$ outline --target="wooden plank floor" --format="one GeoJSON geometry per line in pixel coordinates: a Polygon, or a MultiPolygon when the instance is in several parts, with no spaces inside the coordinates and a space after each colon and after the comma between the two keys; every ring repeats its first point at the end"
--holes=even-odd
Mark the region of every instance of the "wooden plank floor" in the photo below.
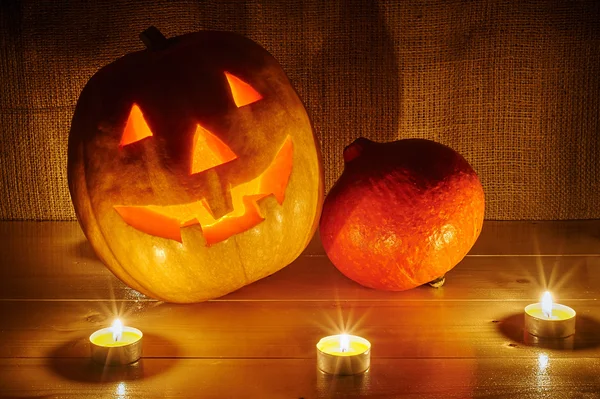
{"type": "Polygon", "coordinates": [[[309,398],[350,397],[515,398],[562,397],[595,398],[600,396],[600,221],[542,222],[487,222],[473,250],[447,277],[446,285],[440,289],[422,287],[398,293],[369,290],[343,277],[326,258],[317,236],[298,260],[276,274],[219,299],[194,305],[172,305],[148,299],[123,285],[97,259],[75,222],[0,222],[0,397],[88,398],[309,398]],[[116,314],[144,332],[144,357],[137,365],[121,369],[101,368],[90,363],[87,336],[96,329],[107,326],[116,314]],[[344,330],[361,335],[372,341],[372,368],[363,376],[335,377],[324,375],[316,369],[315,345],[320,337],[344,330]],[[523,306],[536,301],[547,287],[559,301],[577,309],[577,336],[557,343],[534,343],[523,334],[523,306]]]}

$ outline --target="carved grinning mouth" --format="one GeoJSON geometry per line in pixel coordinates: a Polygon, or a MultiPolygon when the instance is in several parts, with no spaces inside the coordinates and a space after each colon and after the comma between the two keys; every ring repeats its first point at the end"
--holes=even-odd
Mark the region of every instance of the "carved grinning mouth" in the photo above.
{"type": "Polygon", "coordinates": [[[138,206],[114,206],[114,208],[127,224],[147,234],[182,242],[181,233],[181,228],[199,224],[208,246],[222,241],[234,235],[252,228],[264,220],[259,210],[258,201],[272,194],[279,204],[283,203],[292,167],[293,150],[292,137],[288,136],[272,162],[264,172],[252,180],[234,187],[230,190],[233,206],[233,211],[217,219],[213,217],[207,202],[203,199],[191,203],[163,206],[152,205],[138,206]]]}

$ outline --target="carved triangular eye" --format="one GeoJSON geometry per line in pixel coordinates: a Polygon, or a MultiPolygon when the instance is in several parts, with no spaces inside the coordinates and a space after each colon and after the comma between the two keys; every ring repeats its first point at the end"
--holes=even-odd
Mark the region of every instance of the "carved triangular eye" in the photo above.
{"type": "Polygon", "coordinates": [[[263,98],[252,86],[233,75],[225,71],[225,75],[229,84],[234,102],[238,108],[253,103],[262,99],[263,98]]]}
{"type": "Polygon", "coordinates": [[[136,142],[148,137],[154,136],[153,134],[144,118],[144,117],[140,108],[135,102],[132,107],[121,138],[120,147],[122,147],[136,142]]]}
{"type": "Polygon", "coordinates": [[[192,158],[191,167],[191,174],[198,173],[231,161],[237,158],[237,155],[222,141],[216,136],[202,126],[198,124],[193,140],[192,158]]]}

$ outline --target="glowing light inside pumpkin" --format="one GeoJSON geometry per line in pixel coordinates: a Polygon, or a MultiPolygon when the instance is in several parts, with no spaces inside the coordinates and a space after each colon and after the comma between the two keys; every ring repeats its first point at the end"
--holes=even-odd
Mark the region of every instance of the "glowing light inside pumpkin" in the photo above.
{"type": "Polygon", "coordinates": [[[541,301],[541,305],[542,311],[545,317],[550,318],[552,317],[552,313],[553,303],[552,297],[549,291],[546,291],[543,295],[541,301]]]}
{"type": "Polygon", "coordinates": [[[114,342],[120,341],[123,333],[123,325],[120,319],[115,319],[111,327],[112,333],[112,337],[114,342]]]}
{"type": "Polygon", "coordinates": [[[250,181],[231,188],[230,192],[233,205],[232,211],[218,219],[214,218],[206,201],[202,199],[191,203],[162,206],[153,205],[141,206],[115,206],[114,208],[127,224],[147,234],[182,242],[180,228],[197,224],[201,226],[207,245],[212,245],[251,228],[264,220],[259,211],[257,201],[272,194],[280,205],[283,203],[292,168],[293,154],[293,144],[289,135],[268,168],[260,175],[250,181]]]}
{"type": "Polygon", "coordinates": [[[237,77],[225,71],[225,75],[229,84],[234,102],[238,108],[258,101],[264,98],[251,86],[237,77]]]}
{"type": "Polygon", "coordinates": [[[348,352],[350,347],[350,338],[348,334],[341,334],[340,337],[340,352],[348,352]]]}
{"type": "Polygon", "coordinates": [[[216,136],[202,126],[198,124],[193,140],[193,144],[191,168],[191,174],[199,173],[231,161],[237,159],[237,155],[222,141],[216,136]]]}
{"type": "Polygon", "coordinates": [[[122,147],[136,142],[148,137],[154,136],[153,134],[144,118],[143,114],[139,106],[134,103],[132,107],[121,138],[120,147],[122,147]]]}

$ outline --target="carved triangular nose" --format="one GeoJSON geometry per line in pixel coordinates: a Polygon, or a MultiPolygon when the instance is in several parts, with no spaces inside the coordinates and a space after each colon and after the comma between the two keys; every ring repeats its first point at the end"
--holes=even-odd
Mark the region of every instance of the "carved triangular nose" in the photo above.
{"type": "Polygon", "coordinates": [[[190,173],[193,174],[201,172],[231,161],[237,158],[237,155],[222,141],[216,136],[202,126],[198,124],[193,140],[192,157],[191,168],[190,173]]]}

